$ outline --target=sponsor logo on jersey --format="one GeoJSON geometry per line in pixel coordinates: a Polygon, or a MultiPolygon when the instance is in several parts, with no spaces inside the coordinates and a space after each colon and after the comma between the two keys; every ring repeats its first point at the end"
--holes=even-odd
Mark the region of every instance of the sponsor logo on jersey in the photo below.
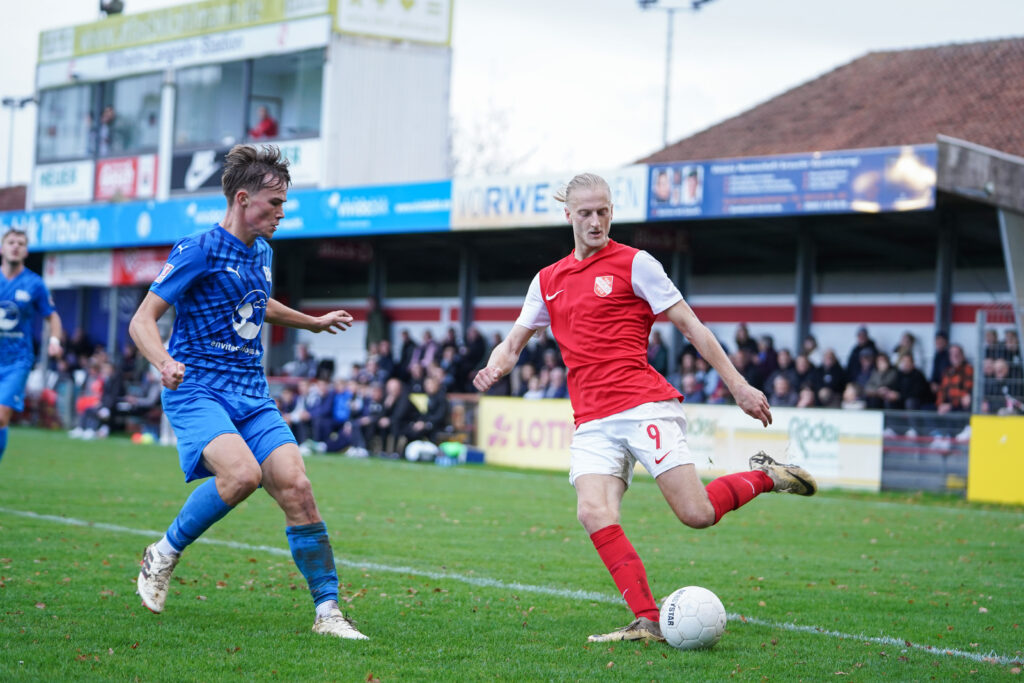
{"type": "Polygon", "coordinates": [[[174,265],[169,263],[165,263],[161,271],[157,276],[154,281],[156,283],[161,283],[170,273],[173,269],[174,265]]]}
{"type": "Polygon", "coordinates": [[[271,269],[267,266],[262,266],[266,281],[271,284],[272,278],[271,269]]]}
{"type": "Polygon", "coordinates": [[[594,288],[595,294],[600,297],[605,297],[612,292],[614,276],[608,275],[595,277],[594,288]]]}
{"type": "Polygon", "coordinates": [[[5,331],[13,330],[18,324],[20,320],[20,313],[17,305],[9,301],[4,301],[0,303],[0,330],[5,331]]]}
{"type": "Polygon", "coordinates": [[[31,296],[29,292],[25,290],[21,289],[17,289],[14,297],[15,301],[23,302],[27,302],[31,301],[31,296]]]}
{"type": "Polygon", "coordinates": [[[546,301],[550,301],[557,297],[558,295],[564,291],[564,289],[557,291],[550,295],[546,295],[545,298],[546,301]]]}
{"type": "Polygon", "coordinates": [[[232,327],[239,336],[247,340],[253,340],[258,336],[263,322],[267,305],[267,293],[261,290],[254,290],[247,293],[236,306],[232,315],[232,327]]]}

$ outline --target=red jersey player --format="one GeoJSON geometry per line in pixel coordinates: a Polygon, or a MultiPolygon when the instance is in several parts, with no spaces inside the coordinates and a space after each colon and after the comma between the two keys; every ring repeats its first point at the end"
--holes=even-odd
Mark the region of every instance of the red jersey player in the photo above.
{"type": "Polygon", "coordinates": [[[520,317],[474,380],[475,387],[483,392],[516,365],[519,355],[535,331],[549,325],[568,369],[568,387],[577,427],[570,446],[571,465],[570,480],[577,492],[577,514],[635,618],[629,625],[606,634],[590,635],[589,641],[662,640],[658,608],[650,589],[642,561],[619,525],[621,501],[638,461],[652,474],[669,505],[682,523],[694,528],[707,528],[763,492],[774,491],[811,495],[817,490],[813,477],[800,466],[779,464],[763,452],[750,457],[751,471],[722,476],[703,487],[686,441],[686,421],[679,392],[648,364],[646,350],[654,317],[663,312],[719,373],[741,410],[766,426],[772,421],[766,396],[743,379],[709,329],[700,322],[659,263],[647,253],[615,242],[608,237],[614,209],[607,181],[591,173],[574,176],[558,199],[565,203],[565,215],[573,230],[574,249],[568,256],[540,271],[531,283],[520,317]]]}

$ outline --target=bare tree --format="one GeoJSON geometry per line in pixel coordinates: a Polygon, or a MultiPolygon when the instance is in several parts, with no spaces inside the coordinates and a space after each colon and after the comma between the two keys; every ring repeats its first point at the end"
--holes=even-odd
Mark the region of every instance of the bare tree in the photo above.
{"type": "Polygon", "coordinates": [[[450,128],[450,140],[449,171],[451,176],[507,175],[521,168],[538,151],[535,146],[525,151],[513,150],[508,142],[512,119],[509,107],[499,107],[489,100],[487,106],[466,124],[453,116],[450,128]]]}

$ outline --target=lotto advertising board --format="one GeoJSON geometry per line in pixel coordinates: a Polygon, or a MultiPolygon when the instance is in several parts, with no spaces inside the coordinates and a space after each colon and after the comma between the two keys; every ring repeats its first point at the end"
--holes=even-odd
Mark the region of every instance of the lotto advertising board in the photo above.
{"type": "MultiPolygon", "coordinates": [[[[766,429],[734,406],[686,404],[688,444],[700,474],[709,477],[749,469],[748,457],[763,449],[781,461],[799,464],[813,473],[821,487],[879,491],[881,484],[882,454],[882,415],[881,411],[801,410],[778,408],[773,410],[773,424],[766,429]]],[[[529,400],[484,396],[479,401],[477,445],[485,452],[487,463],[519,467],[569,471],[569,446],[573,434],[572,412],[568,400],[529,400]]]]}
{"type": "Polygon", "coordinates": [[[754,158],[651,164],[649,170],[648,220],[671,220],[730,217],[843,213],[874,213],[932,209],[935,203],[937,148],[935,144],[754,158]]]}

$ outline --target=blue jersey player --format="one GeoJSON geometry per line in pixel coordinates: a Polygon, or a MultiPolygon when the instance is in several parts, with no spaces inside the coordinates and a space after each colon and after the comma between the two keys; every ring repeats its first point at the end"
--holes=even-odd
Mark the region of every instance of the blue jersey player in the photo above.
{"type": "Polygon", "coordinates": [[[338,578],[326,527],[319,513],[295,438],[270,397],[262,365],[261,329],[264,322],[332,334],[350,327],[353,317],[340,309],[315,318],[287,307],[270,296],[272,281],[270,240],[283,216],[290,175],[278,148],[237,145],[227,155],[221,183],[229,205],[222,224],[178,241],[132,320],[129,331],[143,355],[161,371],[163,409],[177,436],[180,463],[186,479],[208,478],[192,492],[163,537],[146,548],[137,581],[138,591],[146,608],[158,614],[164,609],[170,577],[185,548],[262,485],[284,512],[287,538],[294,560],[309,585],[316,610],[313,632],[351,639],[366,639],[338,609],[338,578]],[[173,305],[177,313],[168,349],[162,343],[156,321],[173,305]]]}
{"type": "Polygon", "coordinates": [[[0,458],[2,458],[8,440],[8,425],[14,412],[23,411],[26,380],[35,360],[33,348],[33,326],[38,316],[49,322],[48,354],[54,357],[61,354],[62,323],[41,277],[23,266],[28,253],[27,236],[22,230],[9,229],[0,241],[0,324],[0,458]]]}

